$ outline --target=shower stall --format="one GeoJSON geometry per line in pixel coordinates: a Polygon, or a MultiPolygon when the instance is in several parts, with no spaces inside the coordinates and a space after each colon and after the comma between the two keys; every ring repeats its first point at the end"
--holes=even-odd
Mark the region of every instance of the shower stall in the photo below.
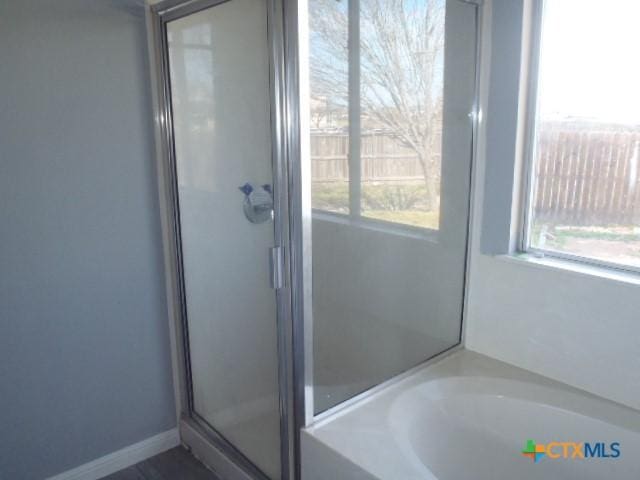
{"type": "Polygon", "coordinates": [[[224,478],[300,479],[300,430],[381,388],[397,376],[460,345],[464,313],[473,154],[478,113],[476,97],[480,5],[469,0],[163,0],[148,7],[156,112],[159,187],[162,207],[166,276],[173,335],[174,369],[182,441],[224,478]]]}

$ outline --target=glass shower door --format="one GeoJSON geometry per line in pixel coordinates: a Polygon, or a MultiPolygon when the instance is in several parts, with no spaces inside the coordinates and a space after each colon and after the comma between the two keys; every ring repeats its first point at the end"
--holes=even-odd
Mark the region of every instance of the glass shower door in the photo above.
{"type": "Polygon", "coordinates": [[[270,478],[280,478],[280,430],[276,295],[272,285],[268,258],[274,242],[270,61],[267,2],[252,0],[231,0],[167,22],[166,28],[174,141],[179,250],[181,255],[183,303],[188,370],[190,374],[190,412],[195,419],[211,428],[270,478]]]}

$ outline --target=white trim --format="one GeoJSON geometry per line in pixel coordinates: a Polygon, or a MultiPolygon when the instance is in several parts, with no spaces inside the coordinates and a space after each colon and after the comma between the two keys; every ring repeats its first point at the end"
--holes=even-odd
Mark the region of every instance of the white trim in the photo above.
{"type": "Polygon", "coordinates": [[[142,461],[179,445],[180,439],[178,428],[174,428],[165,432],[161,433],[137,443],[129,446],[57,475],[49,478],[48,480],[96,480],[142,461]]]}
{"type": "Polygon", "coordinates": [[[372,230],[383,233],[429,241],[437,244],[440,228],[421,227],[414,225],[404,223],[396,222],[358,215],[346,214],[319,209],[312,209],[312,220],[319,220],[357,227],[372,230]]]}
{"type": "Polygon", "coordinates": [[[530,217],[535,179],[532,175],[535,159],[534,149],[536,145],[536,125],[540,52],[541,46],[541,35],[543,0],[525,0],[523,4],[521,45],[519,79],[519,91],[517,112],[516,148],[514,166],[514,177],[510,226],[509,252],[517,251],[528,241],[530,217]]]}
{"type": "Polygon", "coordinates": [[[640,285],[640,277],[636,272],[617,269],[599,265],[551,256],[539,256],[529,253],[513,253],[515,254],[498,255],[494,257],[499,260],[508,262],[517,265],[522,265],[551,270],[557,272],[565,272],[570,275],[598,277],[607,280],[619,282],[634,285],[640,285]]]}

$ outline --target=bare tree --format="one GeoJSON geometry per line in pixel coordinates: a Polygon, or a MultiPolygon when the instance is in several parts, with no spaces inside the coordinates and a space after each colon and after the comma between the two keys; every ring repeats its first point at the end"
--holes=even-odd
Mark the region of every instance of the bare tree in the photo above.
{"type": "MultiPolygon", "coordinates": [[[[380,128],[390,132],[400,144],[414,151],[423,170],[429,208],[438,208],[440,177],[440,156],[435,144],[441,130],[444,41],[444,17],[445,9],[443,0],[360,0],[360,36],[359,49],[361,121],[364,128],[380,128]]],[[[311,82],[312,99],[330,108],[348,108],[349,53],[348,48],[348,0],[310,0],[311,82]]]]}

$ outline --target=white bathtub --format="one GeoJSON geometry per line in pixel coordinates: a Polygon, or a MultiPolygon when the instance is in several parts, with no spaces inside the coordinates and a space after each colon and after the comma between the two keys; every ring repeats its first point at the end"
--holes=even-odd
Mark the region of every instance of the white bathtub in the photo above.
{"type": "MultiPolygon", "coordinates": [[[[459,351],[364,400],[303,431],[302,438],[303,480],[351,479],[418,480],[566,480],[640,480],[640,412],[636,411],[509,365],[469,351],[459,351]],[[562,458],[564,446],[556,445],[536,463],[521,453],[528,439],[544,444],[551,442],[605,443],[603,452],[612,455],[611,443],[618,443],[620,455],[616,458],[562,458]]],[[[574,454],[574,446],[567,446],[568,457],[574,454]]],[[[576,447],[584,454],[584,445],[576,447]]]]}

